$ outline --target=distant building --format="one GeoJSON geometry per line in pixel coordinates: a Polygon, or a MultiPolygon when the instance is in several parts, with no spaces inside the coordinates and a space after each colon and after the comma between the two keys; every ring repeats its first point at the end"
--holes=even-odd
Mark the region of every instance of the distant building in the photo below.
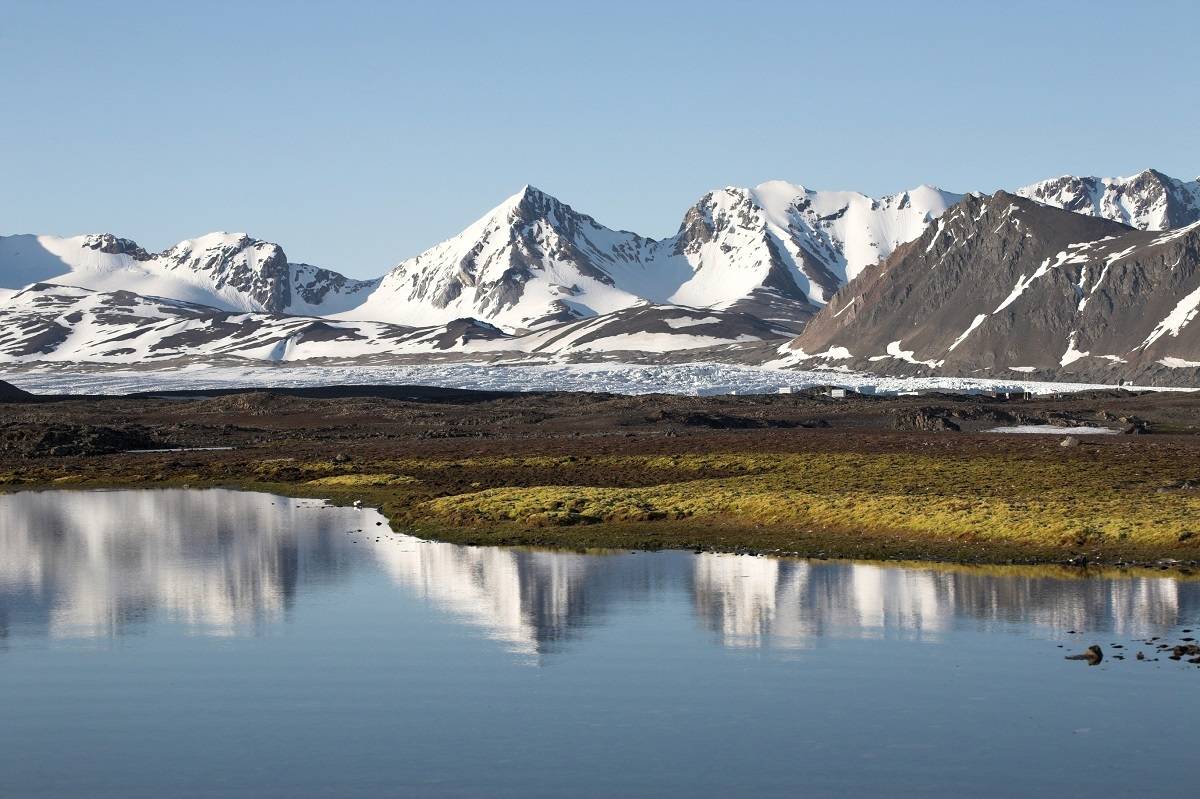
{"type": "Polygon", "coordinates": [[[1028,391],[1015,389],[1013,390],[988,390],[983,392],[984,396],[994,397],[995,398],[1008,400],[1025,399],[1032,399],[1034,395],[1028,391]]]}

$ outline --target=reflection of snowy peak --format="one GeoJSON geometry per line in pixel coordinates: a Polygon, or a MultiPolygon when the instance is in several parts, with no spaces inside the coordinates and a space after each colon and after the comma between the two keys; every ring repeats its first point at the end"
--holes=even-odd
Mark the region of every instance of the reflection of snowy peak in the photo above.
{"type": "Polygon", "coordinates": [[[485,629],[489,637],[505,643],[513,652],[536,657],[568,637],[598,609],[587,587],[589,557],[564,553],[544,553],[488,547],[460,547],[413,539],[403,548],[379,548],[377,558],[394,581],[453,615],[456,619],[485,629]]]}
{"type": "Polygon", "coordinates": [[[52,282],[104,291],[127,291],[234,310],[303,313],[319,308],[325,312],[357,302],[376,284],[372,281],[354,281],[335,272],[303,264],[290,264],[280,245],[250,238],[244,234],[214,233],[184,241],[159,254],[151,254],[132,241],[105,234],[64,237],[23,235],[0,237],[0,286],[13,291],[35,282],[52,282]]]}
{"type": "Polygon", "coordinates": [[[1200,180],[1184,182],[1149,168],[1131,177],[1115,178],[1079,177],[1067,175],[1039,182],[1017,190],[1016,194],[1042,203],[1078,213],[1116,221],[1144,230],[1164,230],[1181,227],[1200,221],[1200,180]]]}
{"type": "Polygon", "coordinates": [[[625,606],[680,602],[727,647],[808,647],[828,635],[936,639],[959,625],[1029,623],[1056,636],[1068,629],[1111,629],[1120,635],[1139,636],[1195,618],[1200,597],[1195,584],[1167,578],[1071,579],[995,575],[979,571],[930,569],[681,552],[599,555],[454,545],[389,534],[376,510],[324,507],[318,502],[236,491],[161,489],[94,492],[20,492],[0,497],[0,605],[14,630],[46,636],[103,637],[126,634],[158,619],[211,635],[243,635],[314,605],[295,600],[324,586],[345,585],[364,570],[381,569],[399,589],[480,630],[509,650],[539,661],[574,640],[591,635],[605,622],[621,622],[625,606]],[[351,536],[348,530],[377,530],[376,535],[351,536]]]}
{"type": "Polygon", "coordinates": [[[108,637],[159,615],[208,634],[227,635],[279,617],[291,602],[299,582],[337,575],[351,555],[336,546],[348,525],[363,518],[361,512],[343,507],[316,514],[316,503],[220,490],[165,489],[152,491],[81,492],[56,494],[30,492],[5,498],[0,508],[0,608],[24,615],[26,624],[39,614],[51,637],[108,637]]]}

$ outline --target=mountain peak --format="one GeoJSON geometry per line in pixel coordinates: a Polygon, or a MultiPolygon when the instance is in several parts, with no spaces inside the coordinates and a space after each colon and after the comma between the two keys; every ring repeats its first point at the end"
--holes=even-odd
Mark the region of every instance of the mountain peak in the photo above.
{"type": "Polygon", "coordinates": [[[947,194],[946,190],[937,185],[929,183],[921,183],[915,187],[902,193],[911,195],[938,195],[947,194]]]}
{"type": "MultiPolygon", "coordinates": [[[[790,182],[780,179],[772,179],[761,183],[754,187],[752,191],[757,195],[780,195],[794,197],[800,196],[810,192],[804,185],[790,182]]],[[[725,190],[736,190],[731,187],[725,190]]]]}
{"type": "Polygon", "coordinates": [[[1111,179],[1105,178],[1101,181],[1110,185],[1120,185],[1129,190],[1135,190],[1139,187],[1149,184],[1166,189],[1179,181],[1154,168],[1146,168],[1129,177],[1111,179]]]}
{"type": "Polygon", "coordinates": [[[516,205],[524,201],[528,198],[545,195],[542,191],[536,187],[530,184],[524,184],[520,189],[511,195],[502,202],[500,206],[516,205]]]}
{"type": "Polygon", "coordinates": [[[1185,183],[1152,168],[1148,168],[1128,177],[1061,176],[1029,185],[1017,190],[1018,195],[1046,204],[1085,215],[1106,218],[1146,230],[1162,230],[1180,227],[1200,219],[1200,185],[1185,183]]]}
{"type": "Polygon", "coordinates": [[[516,192],[501,202],[498,208],[503,209],[512,208],[530,204],[543,204],[548,201],[559,202],[557,199],[537,187],[530,184],[525,184],[516,192]]]}
{"type": "Polygon", "coordinates": [[[1153,167],[1147,167],[1134,175],[1126,178],[1116,178],[1117,181],[1131,182],[1140,179],[1151,178],[1161,183],[1166,184],[1178,183],[1180,181],[1153,167]]]}
{"type": "Polygon", "coordinates": [[[554,223],[561,217],[581,216],[567,205],[551,195],[532,185],[526,184],[518,191],[508,197],[479,220],[477,224],[493,219],[493,224],[507,224],[514,220],[519,220],[529,223],[541,218],[554,223]]]}
{"type": "Polygon", "coordinates": [[[537,187],[527,183],[517,192],[517,195],[526,198],[540,198],[549,197],[548,194],[537,187]]]}
{"type": "Polygon", "coordinates": [[[165,252],[205,251],[218,248],[233,247],[242,247],[259,244],[272,244],[254,239],[244,232],[214,231],[203,235],[181,241],[165,252]]]}
{"type": "Polygon", "coordinates": [[[127,255],[137,261],[149,260],[153,257],[133,240],[119,237],[109,233],[90,234],[83,237],[82,246],[108,255],[127,255]]]}

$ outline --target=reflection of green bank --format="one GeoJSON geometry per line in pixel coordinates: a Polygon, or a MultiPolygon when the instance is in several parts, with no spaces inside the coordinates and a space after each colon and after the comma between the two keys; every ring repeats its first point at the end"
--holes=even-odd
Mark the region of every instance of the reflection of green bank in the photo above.
{"type": "Polygon", "coordinates": [[[0,484],[232,484],[378,505],[397,526],[452,541],[584,547],[744,549],[813,555],[977,561],[1058,561],[1077,555],[1109,562],[1200,558],[1200,492],[1190,490],[1188,463],[1141,448],[1103,459],[1051,446],[1045,456],[1018,458],[992,453],[969,457],[898,453],[713,454],[668,456],[544,456],[447,460],[413,458],[370,462],[299,461],[287,458],[238,463],[192,463],[188,474],[157,473],[137,464],[97,464],[97,474],[63,473],[47,462],[26,473],[0,474],[0,484]]]}

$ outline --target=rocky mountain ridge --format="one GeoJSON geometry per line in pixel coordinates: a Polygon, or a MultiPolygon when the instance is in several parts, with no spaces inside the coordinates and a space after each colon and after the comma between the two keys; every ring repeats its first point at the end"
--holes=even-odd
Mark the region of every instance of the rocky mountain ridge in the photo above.
{"type": "Polygon", "coordinates": [[[1178,180],[1153,169],[1147,169],[1133,176],[1122,178],[1079,177],[1067,175],[1043,181],[1018,189],[1015,193],[1023,197],[1073,212],[1117,221],[1142,230],[1167,230],[1181,227],[1200,221],[1200,178],[1190,182],[1178,180]]]}
{"type": "Polygon", "coordinates": [[[289,262],[281,246],[239,233],[213,233],[180,242],[160,253],[151,253],[130,240],[110,234],[93,234],[70,237],[22,235],[0,237],[0,289],[9,293],[36,282],[51,282],[103,291],[126,291],[207,305],[220,309],[280,313],[330,312],[358,302],[376,285],[376,281],[353,280],[331,270],[289,262]]]}
{"type": "Polygon", "coordinates": [[[921,237],[870,269],[836,295],[789,347],[795,363],[851,369],[903,369],[945,374],[1067,374],[1102,383],[1165,370],[1200,368],[1200,329],[1189,325],[1200,310],[1200,222],[1171,231],[1141,231],[1119,223],[1050,207],[1001,191],[991,197],[968,197],[921,237]]]}
{"type": "Polygon", "coordinates": [[[480,320],[464,318],[436,325],[416,327],[377,322],[339,321],[310,316],[222,310],[208,306],[124,292],[105,292],[40,282],[18,292],[0,305],[0,364],[81,363],[147,367],[193,362],[212,364],[218,362],[355,362],[438,357],[492,360],[522,359],[528,356],[602,358],[619,353],[659,355],[778,342],[785,334],[757,318],[742,313],[646,304],[515,336],[480,320]]]}
{"type": "Polygon", "coordinates": [[[658,240],[611,228],[528,185],[461,232],[374,280],[354,280],[332,270],[289,261],[281,246],[237,233],[216,233],[189,239],[156,254],[113,234],[78,236],[0,236],[0,314],[11,326],[0,335],[0,360],[75,359],[115,363],[131,357],[245,357],[270,360],[491,352],[607,357],[613,352],[639,352],[655,358],[685,358],[729,347],[733,361],[798,335],[776,364],[821,368],[970,373],[1077,374],[1101,380],[1148,371],[1200,369],[1200,340],[1193,343],[1190,322],[1200,307],[1193,231],[1200,218],[1200,186],[1149,169],[1130,178],[1062,177],[992,196],[955,194],[928,186],[877,199],[853,192],[816,191],[780,181],[710,192],[688,209],[675,235],[658,240]],[[109,346],[119,340],[140,341],[139,346],[109,346]]]}
{"type": "MultiPolygon", "coordinates": [[[[396,266],[380,279],[354,280],[332,270],[289,261],[279,245],[236,233],[215,233],[182,242],[160,253],[150,253],[132,241],[110,234],[61,237],[24,235],[0,237],[0,291],[10,292],[35,282],[51,282],[107,291],[125,290],[226,309],[315,315],[420,326],[471,316],[514,332],[610,312],[646,302],[743,311],[797,330],[844,284],[918,235],[964,196],[928,186],[877,199],[853,192],[815,191],[782,181],[771,181],[752,188],[729,187],[708,193],[686,212],[676,234],[661,241],[607,227],[549,195],[528,185],[456,236],[396,266]]],[[[1200,187],[1148,170],[1130,178],[1061,177],[1019,189],[1016,193],[1049,204],[1151,230],[1178,227],[1200,219],[1200,187]]]]}

